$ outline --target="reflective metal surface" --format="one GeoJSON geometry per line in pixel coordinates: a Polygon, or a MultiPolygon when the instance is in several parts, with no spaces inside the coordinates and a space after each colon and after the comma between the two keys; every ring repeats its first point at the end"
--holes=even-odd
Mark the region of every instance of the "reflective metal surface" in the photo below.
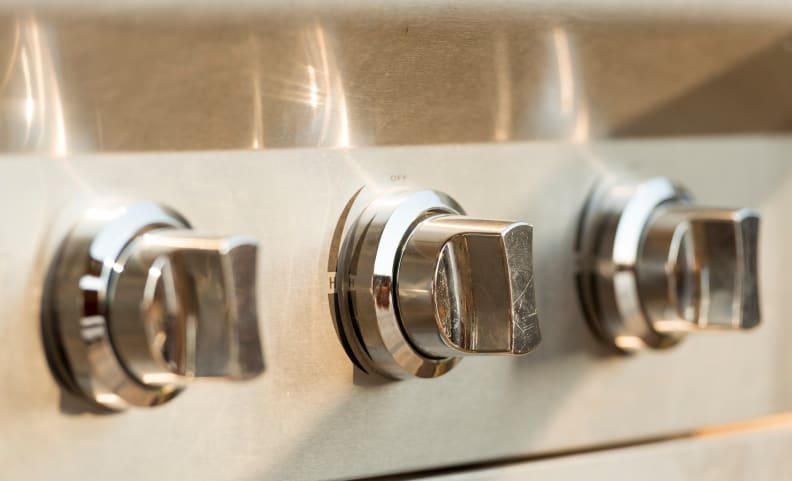
{"type": "Polygon", "coordinates": [[[788,414],[687,433],[667,439],[645,440],[601,449],[526,459],[513,459],[482,465],[465,465],[440,472],[412,473],[403,476],[375,478],[367,481],[402,481],[413,480],[436,481],[521,481],[539,479],[546,481],[578,481],[582,479],[600,481],[630,481],[637,478],[647,481],[741,481],[747,480],[776,481],[787,478],[792,471],[792,462],[786,454],[792,447],[792,423],[788,414]]]}
{"type": "Polygon", "coordinates": [[[82,132],[80,126],[71,124],[64,110],[64,95],[58,55],[59,47],[52,35],[52,30],[33,15],[27,14],[0,21],[4,32],[1,36],[5,41],[0,41],[3,51],[0,63],[0,134],[0,145],[5,152],[47,152],[57,155],[64,155],[70,151],[92,149],[92,145],[81,144],[72,137],[67,138],[67,130],[78,135],[92,136],[92,129],[82,132]]]}
{"type": "Polygon", "coordinates": [[[686,206],[664,206],[659,208],[649,223],[644,234],[637,269],[639,290],[644,308],[654,327],[661,332],[684,330],[695,328],[752,328],[759,324],[759,293],[757,281],[759,214],[751,209],[709,209],[686,206]]]}
{"type": "Polygon", "coordinates": [[[616,14],[593,9],[544,11],[531,8],[506,8],[476,3],[442,8],[428,4],[374,8],[356,5],[353,14],[328,6],[276,8],[265,2],[243,11],[190,9],[191,15],[167,15],[142,8],[128,12],[66,12],[47,8],[22,14],[0,9],[0,151],[51,153],[247,149],[493,142],[528,140],[563,140],[582,144],[596,139],[789,132],[792,97],[787,86],[792,15],[787,8],[758,21],[756,8],[665,9],[649,15],[645,9],[626,6],[616,14]]]}
{"type": "Polygon", "coordinates": [[[415,225],[404,245],[397,269],[398,314],[409,338],[424,354],[435,358],[475,354],[526,354],[535,348],[541,340],[534,291],[532,248],[532,227],[524,223],[474,219],[462,216],[435,215],[415,225]]]}
{"type": "Polygon", "coordinates": [[[351,200],[339,222],[334,243],[340,243],[340,252],[331,252],[331,272],[334,276],[334,292],[331,299],[341,340],[353,361],[367,372],[376,372],[393,378],[441,376],[457,364],[461,355],[480,354],[526,354],[535,348],[540,339],[534,292],[532,254],[532,227],[526,224],[468,218],[455,201],[445,194],[430,190],[400,192],[371,199],[369,191],[361,191],[351,200]]]}
{"type": "Polygon", "coordinates": [[[111,333],[115,348],[129,370],[145,384],[164,385],[183,382],[184,377],[221,377],[238,380],[250,378],[261,373],[263,369],[256,301],[256,240],[241,236],[225,237],[202,235],[189,230],[159,229],[138,236],[125,248],[116,264],[120,271],[108,302],[111,333]]]}
{"type": "Polygon", "coordinates": [[[604,142],[584,146],[561,143],[543,143],[355,149],[276,149],[259,152],[206,152],[72,156],[66,159],[43,156],[5,156],[0,164],[0,191],[8,195],[0,205],[0,215],[7,223],[0,244],[0,339],[7,339],[1,351],[0,402],[0,465],[6,478],[20,481],[100,479],[134,481],[148,478],[209,480],[278,481],[346,480],[607,446],[636,439],[661,436],[792,410],[792,324],[784,321],[792,308],[789,207],[792,203],[792,138],[715,138],[604,142]],[[267,374],[230,386],[195,381],[174,400],[150,409],[130,409],[122,415],[98,416],[55,382],[42,350],[40,324],[41,291],[56,241],[65,238],[76,216],[60,216],[63,206],[80,197],[109,193],[175,206],[192,224],[222,233],[247,232],[259,241],[257,288],[261,335],[267,359],[267,374]],[[449,373],[433,379],[390,382],[354,367],[337,336],[328,303],[328,262],[340,213],[363,184],[377,196],[430,186],[452,194],[468,213],[485,218],[524,219],[535,225],[533,236],[536,306],[542,317],[542,342],[529,356],[482,356],[461,361],[449,373]],[[574,249],[580,211],[593,184],[605,175],[628,171],[643,179],[662,175],[683,182],[703,205],[752,205],[762,212],[762,231],[759,241],[762,323],[754,330],[689,336],[674,349],[614,357],[589,329],[577,298],[574,249]]]}
{"type": "Polygon", "coordinates": [[[52,367],[66,387],[103,407],[118,410],[133,406],[153,406],[171,399],[193,377],[251,378],[264,371],[255,300],[256,242],[245,237],[215,237],[196,234],[178,213],[151,203],[89,208],[64,242],[54,263],[44,299],[43,325],[45,342],[52,367]]]}
{"type": "Polygon", "coordinates": [[[758,213],[749,209],[710,209],[691,206],[688,194],[665,178],[655,178],[644,182],[628,180],[606,181],[593,192],[584,213],[579,240],[580,266],[578,277],[583,304],[592,325],[605,340],[623,351],[632,352],[648,347],[659,348],[676,344],[686,332],[696,328],[751,328],[760,323],[757,278],[758,213]]]}
{"type": "MultiPolygon", "coordinates": [[[[5,477],[17,481],[109,479],[119,481],[162,479],[281,481],[346,480],[602,448],[641,438],[664,437],[792,409],[792,363],[789,286],[792,189],[790,58],[791,5],[788,1],[528,0],[389,1],[299,0],[124,0],[105,7],[81,0],[7,0],[0,11],[0,105],[0,151],[25,153],[0,158],[0,215],[5,227],[0,243],[0,390],[0,463],[5,477]],[[77,197],[99,193],[150,199],[180,208],[194,223],[224,232],[251,232],[260,243],[258,305],[270,368],[267,374],[225,390],[209,383],[194,383],[174,402],[117,416],[97,416],[55,382],[41,349],[41,290],[53,251],[50,239],[62,239],[69,227],[56,223],[62,207],[77,197]],[[537,309],[543,311],[542,344],[529,356],[482,356],[428,382],[389,383],[355,368],[338,340],[328,306],[327,258],[340,247],[331,243],[339,212],[363,184],[378,193],[429,186],[451,193],[470,211],[485,218],[529,219],[538,226],[533,235],[537,309]],[[580,210],[593,183],[607,173],[630,171],[682,180],[705,205],[751,205],[763,212],[759,242],[762,324],[752,331],[690,336],[674,349],[630,357],[612,356],[587,328],[576,294],[574,249],[580,210]]],[[[658,445],[662,461],[644,456],[635,463],[659,479],[710,474],[719,480],[754,476],[788,458],[749,442],[714,453],[707,448],[690,457],[658,445]]],[[[605,475],[595,465],[572,458],[570,480],[596,476],[631,479],[620,452],[605,475]]],[[[767,479],[789,479],[787,471],[774,471],[767,479]]]]}

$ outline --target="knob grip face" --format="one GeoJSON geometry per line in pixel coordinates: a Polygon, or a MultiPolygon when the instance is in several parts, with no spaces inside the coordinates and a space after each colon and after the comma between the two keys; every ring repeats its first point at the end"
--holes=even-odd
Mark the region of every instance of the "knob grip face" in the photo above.
{"type": "Polygon", "coordinates": [[[398,293],[400,318],[411,341],[428,356],[441,357],[476,354],[523,354],[531,351],[540,341],[535,302],[532,261],[532,227],[524,223],[474,219],[466,217],[449,215],[432,217],[418,224],[405,245],[398,271],[398,293]]]}
{"type": "Polygon", "coordinates": [[[184,377],[223,377],[231,379],[244,379],[255,376],[263,370],[256,311],[255,290],[256,242],[249,238],[199,235],[192,231],[168,229],[146,233],[128,246],[118,262],[122,267],[112,292],[110,319],[111,332],[120,355],[128,368],[146,384],[164,384],[177,382],[184,377]]]}
{"type": "Polygon", "coordinates": [[[751,328],[759,323],[757,277],[757,249],[759,218],[757,213],[749,209],[728,210],[674,206],[659,209],[647,227],[637,268],[640,296],[656,330],[663,332],[696,328],[751,328]]]}

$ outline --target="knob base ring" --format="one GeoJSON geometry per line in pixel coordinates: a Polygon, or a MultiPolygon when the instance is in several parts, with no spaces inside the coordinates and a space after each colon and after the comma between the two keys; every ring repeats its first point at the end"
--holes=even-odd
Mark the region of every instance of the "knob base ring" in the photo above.
{"type": "Polygon", "coordinates": [[[639,295],[636,268],[645,225],[655,209],[666,202],[688,203],[690,199],[685,191],[665,178],[654,178],[640,183],[632,180],[606,181],[594,188],[582,214],[577,245],[578,263],[577,283],[582,305],[586,318],[596,335],[618,352],[633,353],[649,348],[660,349],[673,346],[684,338],[685,332],[658,332],[645,314],[639,295]]]}
{"type": "Polygon", "coordinates": [[[433,215],[444,214],[464,215],[464,211],[455,201],[445,194],[431,190],[399,192],[374,198],[369,191],[362,188],[350,202],[338,225],[335,244],[340,247],[331,253],[330,270],[332,285],[330,300],[338,334],[352,361],[364,371],[396,379],[413,377],[432,378],[445,374],[460,361],[459,357],[432,358],[421,353],[409,340],[399,319],[396,283],[396,270],[406,238],[415,224],[433,215]]]}
{"type": "Polygon", "coordinates": [[[114,270],[121,252],[135,236],[154,229],[171,228],[181,229],[190,227],[187,221],[171,209],[152,203],[96,207],[87,209],[59,247],[48,275],[42,300],[42,328],[46,353],[53,372],[60,383],[71,392],[106,410],[115,411],[125,410],[131,406],[152,406],[164,403],[176,396],[181,390],[181,385],[148,386],[141,383],[123,365],[116,354],[110,334],[107,304],[108,293],[114,281],[114,270]]]}

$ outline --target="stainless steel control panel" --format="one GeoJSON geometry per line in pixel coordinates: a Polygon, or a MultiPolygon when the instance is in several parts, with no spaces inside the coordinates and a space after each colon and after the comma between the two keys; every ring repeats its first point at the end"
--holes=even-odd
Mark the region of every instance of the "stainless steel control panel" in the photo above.
{"type": "Polygon", "coordinates": [[[611,0],[434,2],[230,0],[134,0],[109,9],[89,0],[0,1],[0,470],[1,480],[157,479],[303,481],[446,476],[450,479],[639,478],[630,467],[651,465],[655,478],[738,480],[741,473],[788,479],[781,452],[789,442],[792,399],[790,207],[792,203],[792,96],[789,85],[792,8],[784,2],[611,0]]]}
{"type": "MultiPolygon", "coordinates": [[[[236,152],[5,157],[0,165],[0,213],[6,225],[0,244],[0,332],[2,347],[0,464],[10,479],[118,479],[164,478],[280,480],[349,479],[609,445],[627,441],[674,435],[709,426],[792,409],[790,329],[784,318],[792,306],[788,280],[792,264],[787,248],[789,207],[792,203],[792,142],[786,138],[752,137],[601,142],[587,145],[552,143],[317,150],[306,149],[236,152]],[[46,360],[41,323],[45,281],[61,244],[93,201],[109,197],[150,201],[176,209],[198,232],[243,233],[257,239],[256,310],[267,371],[242,383],[195,383],[165,405],[113,414],[101,413],[58,385],[46,360]],[[338,226],[352,198],[363,187],[376,199],[394,192],[445,192],[475,218],[519,220],[522,234],[532,233],[535,304],[543,338],[528,356],[483,356],[463,361],[440,377],[397,381],[356,368],[339,337],[333,310],[338,268],[329,262],[340,249],[338,226]],[[758,266],[762,321],[755,329],[692,335],[667,350],[649,350],[633,356],[615,353],[588,326],[576,281],[582,262],[576,250],[583,210],[596,184],[626,175],[641,179],[663,176],[685,185],[699,206],[751,207],[761,213],[758,266]]],[[[444,346],[431,335],[418,343],[425,354],[444,346]]],[[[429,275],[417,268],[416,279],[429,275]]]]}

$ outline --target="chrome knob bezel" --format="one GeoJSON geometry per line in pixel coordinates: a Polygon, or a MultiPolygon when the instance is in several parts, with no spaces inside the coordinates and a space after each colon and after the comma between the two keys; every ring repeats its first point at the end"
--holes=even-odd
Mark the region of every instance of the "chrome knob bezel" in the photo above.
{"type": "Polygon", "coordinates": [[[257,241],[247,236],[216,236],[192,231],[188,222],[173,209],[149,202],[87,208],[63,241],[52,263],[42,299],[42,333],[48,360],[57,379],[70,391],[107,410],[118,411],[134,406],[149,407],[167,402],[179,393],[192,379],[204,377],[238,380],[251,379],[264,371],[255,293],[257,241]]]}
{"type": "MultiPolygon", "coordinates": [[[[398,379],[414,377],[431,378],[445,374],[458,364],[462,356],[473,354],[495,354],[522,355],[531,352],[541,340],[534,297],[532,262],[532,226],[522,222],[486,220],[463,218],[464,210],[448,195],[433,190],[399,191],[375,197],[369,190],[361,189],[348,204],[336,229],[329,267],[331,282],[330,302],[340,340],[352,361],[364,371],[398,379]],[[463,234],[468,236],[483,235],[497,238],[501,249],[523,249],[518,256],[493,256],[494,261],[503,262],[509,290],[502,297],[510,306],[505,308],[503,321],[509,323],[504,329],[490,331],[487,323],[500,318],[497,313],[480,324],[475,322],[466,323],[454,316],[453,326],[474,337],[473,329],[483,326],[487,331],[480,349],[461,346],[451,342],[445,329],[449,327],[439,315],[435,282],[442,262],[445,244],[463,234]],[[515,238],[506,242],[503,236],[515,231],[515,238]],[[405,278],[400,274],[406,274],[407,292],[400,288],[405,278]],[[421,237],[422,229],[426,229],[427,237],[421,237]],[[496,338],[499,344],[486,344],[496,338]],[[415,247],[416,241],[424,247],[415,247]]],[[[484,301],[490,298],[483,288],[479,293],[484,301]]],[[[478,297],[471,294],[466,297],[466,302],[478,297]]]]}
{"type": "Polygon", "coordinates": [[[444,214],[464,215],[464,210],[450,197],[445,194],[430,190],[399,192],[374,198],[370,192],[361,190],[352,199],[339,223],[336,235],[339,251],[331,253],[330,270],[333,286],[330,299],[339,336],[350,357],[364,371],[398,379],[413,377],[432,378],[445,374],[460,361],[460,357],[431,358],[424,355],[407,340],[397,314],[396,267],[406,235],[410,232],[413,225],[431,215],[444,214]]]}
{"type": "Polygon", "coordinates": [[[55,257],[46,283],[42,305],[42,325],[45,347],[53,372],[66,389],[96,405],[112,411],[125,410],[132,406],[153,406],[165,403],[180,393],[183,387],[179,384],[147,385],[140,382],[128,371],[115,352],[108,323],[108,294],[113,272],[120,256],[131,239],[155,229],[189,229],[191,224],[174,210],[154,203],[143,202],[130,205],[117,205],[87,209],[61,245],[55,257]]]}
{"type": "MultiPolygon", "coordinates": [[[[749,217],[758,220],[758,214],[750,209],[727,210],[691,208],[691,198],[687,191],[667,178],[658,177],[642,181],[628,178],[603,180],[593,189],[581,218],[577,243],[578,266],[577,279],[579,294],[585,316],[596,335],[618,352],[634,353],[647,349],[664,349],[678,344],[690,330],[707,327],[688,322],[682,323],[655,319],[657,310],[647,303],[659,301],[648,296],[647,286],[656,287],[646,279],[654,280],[658,270],[665,275],[670,275],[669,266],[658,264],[656,252],[649,266],[644,255],[647,246],[655,248],[648,240],[657,241],[651,227],[661,213],[676,212],[689,212],[720,217],[726,212],[734,222],[749,217]]],[[[750,319],[741,320],[733,326],[745,329],[753,327],[759,323],[758,310],[749,312],[750,319]]],[[[743,255],[756,256],[755,250],[743,255]]],[[[756,276],[755,271],[746,275],[756,276]]],[[[750,305],[755,307],[753,298],[750,305]]]]}

